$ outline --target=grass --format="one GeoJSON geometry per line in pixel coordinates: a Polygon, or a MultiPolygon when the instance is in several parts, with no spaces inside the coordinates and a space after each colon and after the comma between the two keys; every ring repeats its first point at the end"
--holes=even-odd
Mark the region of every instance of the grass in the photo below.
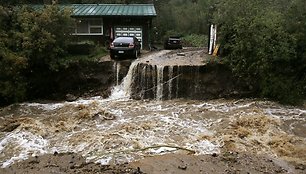
{"type": "Polygon", "coordinates": [[[191,35],[187,35],[183,37],[182,38],[183,46],[192,47],[202,47],[206,45],[207,45],[208,41],[208,36],[206,35],[190,34],[191,35]]]}
{"type": "Polygon", "coordinates": [[[102,57],[108,55],[108,51],[105,47],[99,46],[95,48],[94,51],[87,55],[68,55],[64,58],[59,61],[60,65],[68,67],[70,63],[76,63],[83,62],[81,63],[88,62],[93,62],[97,61],[102,57]]]}

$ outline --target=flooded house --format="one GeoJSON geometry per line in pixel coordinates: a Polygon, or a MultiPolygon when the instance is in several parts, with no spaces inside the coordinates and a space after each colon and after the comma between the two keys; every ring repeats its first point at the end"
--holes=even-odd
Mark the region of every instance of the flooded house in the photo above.
{"type": "Polygon", "coordinates": [[[73,9],[72,17],[76,19],[77,24],[73,34],[77,40],[92,40],[97,41],[102,44],[107,45],[115,38],[121,36],[135,36],[141,43],[143,49],[148,48],[150,41],[150,31],[152,27],[152,19],[156,16],[156,12],[155,8],[153,4],[73,4],[67,6],[73,9]]]}

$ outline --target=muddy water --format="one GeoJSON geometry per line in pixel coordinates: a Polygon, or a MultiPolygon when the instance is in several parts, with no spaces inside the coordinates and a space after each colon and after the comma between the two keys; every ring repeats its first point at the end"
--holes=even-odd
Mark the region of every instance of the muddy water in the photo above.
{"type": "Polygon", "coordinates": [[[222,151],[245,151],[260,154],[268,154],[299,163],[306,163],[306,109],[302,108],[282,106],[272,102],[252,100],[225,100],[195,101],[181,100],[159,101],[139,101],[124,99],[102,99],[98,97],[73,102],[53,103],[27,103],[14,105],[1,109],[0,113],[1,121],[0,148],[0,162],[2,167],[6,167],[17,161],[25,159],[30,156],[59,152],[74,152],[82,154],[87,160],[99,162],[104,164],[119,163],[136,160],[144,157],[166,153],[203,154],[218,153],[222,151]]]}
{"type": "MultiPolygon", "coordinates": [[[[44,103],[26,103],[13,105],[0,109],[0,167],[6,167],[18,161],[26,159],[31,156],[57,152],[73,152],[81,154],[88,160],[104,164],[114,164],[132,161],[146,157],[168,153],[189,154],[211,154],[232,151],[271,155],[289,161],[306,165],[306,107],[295,107],[283,106],[272,102],[249,99],[233,100],[221,99],[217,100],[199,101],[179,99],[162,101],[158,100],[163,93],[160,87],[162,81],[156,83],[156,100],[131,100],[129,96],[131,92],[130,88],[134,72],[139,60],[132,63],[123,83],[115,87],[110,98],[104,99],[97,97],[78,100],[74,102],[44,103]]],[[[153,63],[158,65],[156,69],[161,71],[163,67],[159,64],[160,60],[174,56],[167,51],[162,51],[142,59],[142,61],[153,63]]],[[[185,59],[175,54],[175,60],[168,63],[180,62],[186,65],[204,63],[200,56],[193,59],[185,59]]],[[[117,73],[121,65],[116,65],[117,73]]],[[[183,54],[194,54],[196,52],[188,52],[183,54]]],[[[170,69],[169,76],[173,76],[170,69]]],[[[169,86],[178,85],[170,83],[169,86]]],[[[162,73],[159,74],[161,80],[162,73]]]]}

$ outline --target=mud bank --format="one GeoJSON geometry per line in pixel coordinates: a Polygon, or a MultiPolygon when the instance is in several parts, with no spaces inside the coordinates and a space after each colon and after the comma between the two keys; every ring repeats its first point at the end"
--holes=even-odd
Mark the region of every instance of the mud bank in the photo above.
{"type": "Polygon", "coordinates": [[[81,96],[101,96],[105,98],[109,97],[112,87],[120,84],[125,76],[129,76],[131,89],[130,94],[131,98],[136,99],[169,99],[182,98],[202,100],[205,99],[212,99],[224,97],[239,97],[249,95],[249,89],[242,83],[238,83],[237,79],[232,74],[229,68],[216,59],[211,57],[202,49],[188,49],[184,50],[175,50],[173,51],[165,50],[147,53],[142,55],[139,59],[135,60],[111,61],[108,55],[98,62],[80,63],[71,64],[68,68],[63,68],[52,77],[49,87],[43,88],[47,90],[40,93],[45,93],[47,99],[55,99],[72,101],[81,96]]]}
{"type": "Polygon", "coordinates": [[[13,174],[29,173],[30,174],[38,174],[42,173],[47,174],[58,173],[73,174],[77,173],[82,174],[93,174],[91,173],[100,174],[181,174],[228,173],[250,173],[254,174],[261,173],[279,173],[283,174],[287,173],[302,174],[304,171],[303,166],[293,166],[283,161],[271,157],[229,152],[228,153],[196,156],[193,155],[173,154],[151,157],[146,158],[135,162],[115,165],[102,165],[90,162],[86,162],[84,158],[76,154],[71,153],[65,154],[52,154],[34,157],[32,157],[22,162],[13,165],[8,168],[0,169],[0,173],[13,174]]]}
{"type": "Polygon", "coordinates": [[[81,156],[73,153],[60,154],[54,153],[56,154],[51,154],[40,156],[32,157],[27,160],[14,165],[8,168],[0,169],[0,173],[11,174],[52,174],[56,173],[75,174],[77,173],[82,174],[97,174],[101,173],[106,174],[112,174],[116,173],[121,174],[141,174],[140,170],[131,168],[124,164],[120,165],[101,165],[93,163],[86,163],[85,159],[81,156]]]}
{"type": "Polygon", "coordinates": [[[164,99],[162,100],[180,98],[202,100],[210,99],[242,96],[248,94],[242,84],[238,83],[227,66],[221,63],[210,62],[203,65],[185,65],[165,66],[159,67],[158,65],[146,64],[141,63],[137,65],[135,74],[133,76],[131,97],[135,99],[164,99]]]}
{"type": "Polygon", "coordinates": [[[122,61],[120,63],[120,72],[117,72],[117,63],[108,59],[103,61],[96,62],[78,63],[74,63],[65,68],[63,67],[56,73],[54,74],[49,83],[53,84],[47,88],[46,91],[42,91],[42,94],[40,98],[55,100],[65,100],[72,101],[76,99],[81,96],[85,97],[88,96],[101,96],[105,98],[110,95],[112,86],[116,85],[117,81],[121,81],[124,77],[128,71],[131,62],[130,60],[122,61]]]}

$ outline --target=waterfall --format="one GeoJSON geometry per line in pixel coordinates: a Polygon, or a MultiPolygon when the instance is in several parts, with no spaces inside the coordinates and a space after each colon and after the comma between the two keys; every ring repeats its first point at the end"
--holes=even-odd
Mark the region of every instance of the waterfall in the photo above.
{"type": "Polygon", "coordinates": [[[129,68],[129,69],[121,84],[118,84],[121,81],[117,79],[127,69],[120,69],[126,66],[121,62],[114,65],[114,70],[116,70],[117,84],[112,91],[110,99],[122,99],[120,98],[129,99],[129,98],[136,99],[144,99],[167,100],[178,98],[199,99],[218,98],[223,96],[227,97],[234,94],[235,95],[236,89],[236,85],[228,68],[221,64],[209,64],[203,63],[203,59],[199,60],[198,64],[193,63],[194,59],[198,59],[200,57],[191,55],[183,57],[179,57],[174,54],[167,54],[170,52],[160,51],[162,52],[153,53],[139,59],[133,61],[129,68]]]}
{"type": "Polygon", "coordinates": [[[173,66],[169,66],[168,71],[169,69],[168,78],[169,76],[168,89],[169,93],[168,94],[168,99],[171,100],[172,98],[172,94],[173,80],[173,66]]]}
{"type": "MultiPolygon", "coordinates": [[[[131,98],[144,99],[149,98],[158,100],[178,98],[179,89],[178,91],[179,83],[179,66],[175,72],[174,66],[151,65],[144,63],[136,59],[130,66],[127,74],[124,78],[121,84],[118,84],[118,74],[117,77],[117,85],[113,87],[112,92],[110,99],[127,99],[131,98]]],[[[117,75],[120,69],[120,65],[118,62],[115,66],[117,75]]]]}
{"type": "Polygon", "coordinates": [[[119,62],[115,62],[114,66],[114,70],[116,73],[116,84],[118,87],[119,83],[119,76],[121,67],[121,63],[119,62]]]}
{"type": "Polygon", "coordinates": [[[156,93],[157,89],[156,90],[157,82],[157,72],[156,74],[157,70],[157,67],[156,66],[152,66],[152,74],[151,72],[152,76],[152,82],[153,86],[152,90],[153,90],[154,99],[158,98],[157,97],[157,91],[156,93]]]}
{"type": "Polygon", "coordinates": [[[179,90],[174,89],[173,85],[176,80],[176,89],[178,86],[178,82],[174,76],[174,66],[168,66],[166,70],[164,66],[159,65],[155,65],[143,64],[140,61],[136,60],[130,66],[127,74],[124,78],[121,84],[119,84],[118,75],[120,68],[120,63],[116,63],[113,68],[116,69],[117,85],[113,87],[112,92],[110,99],[128,99],[137,96],[141,99],[152,98],[157,100],[161,100],[165,98],[168,99],[176,98],[178,91],[179,90]],[[175,90],[176,96],[173,96],[174,92],[171,90],[175,90]],[[133,87],[137,87],[137,90],[134,90],[133,87]],[[136,92],[134,95],[133,91],[136,92]]]}
{"type": "MultiPolygon", "coordinates": [[[[176,80],[176,94],[175,98],[178,98],[179,97],[178,93],[179,95],[179,77],[177,77],[176,80]]],[[[180,68],[178,65],[177,70],[177,74],[180,74],[180,68]]]]}
{"type": "Polygon", "coordinates": [[[162,100],[163,96],[163,92],[164,80],[164,66],[157,66],[157,84],[156,89],[157,87],[156,94],[156,99],[158,100],[162,100]]]}
{"type": "Polygon", "coordinates": [[[123,72],[127,72],[125,64],[122,62],[115,65],[114,70],[116,70],[117,84],[113,91],[112,97],[118,98],[118,97],[138,99],[170,100],[177,98],[202,99],[213,98],[232,95],[231,92],[235,91],[234,86],[236,88],[235,81],[231,81],[232,78],[231,73],[228,68],[221,64],[210,64],[205,62],[206,58],[202,56],[202,52],[194,51],[187,52],[182,55],[178,55],[177,52],[172,52],[164,50],[162,51],[148,54],[134,61],[130,66],[127,74],[122,84],[118,84],[122,76],[123,72]],[[228,77],[231,80],[227,80],[228,77]]]}
{"type": "Polygon", "coordinates": [[[129,70],[127,74],[124,78],[121,84],[114,86],[111,93],[110,99],[129,99],[131,96],[131,88],[133,81],[134,76],[135,78],[136,69],[137,71],[137,66],[139,63],[138,61],[134,61],[130,66],[129,70]]]}
{"type": "MultiPolygon", "coordinates": [[[[148,67],[146,66],[144,66],[141,71],[140,74],[141,72],[141,77],[140,82],[141,86],[145,87],[148,86],[148,81],[150,80],[146,78],[146,74],[149,72],[147,71],[148,67]]],[[[141,93],[140,94],[141,99],[143,99],[145,94],[146,89],[142,89],[141,93]]]]}

